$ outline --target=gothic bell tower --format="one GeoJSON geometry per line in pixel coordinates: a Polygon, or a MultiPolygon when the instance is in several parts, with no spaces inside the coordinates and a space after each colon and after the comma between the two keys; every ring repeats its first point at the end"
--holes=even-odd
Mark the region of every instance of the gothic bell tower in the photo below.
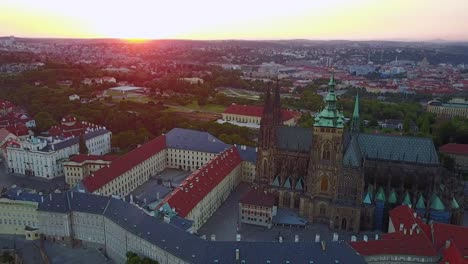
{"type": "Polygon", "coordinates": [[[256,165],[256,183],[259,185],[266,186],[270,184],[273,180],[275,173],[276,166],[275,165],[275,160],[277,133],[277,127],[281,125],[282,121],[280,95],[278,81],[276,87],[274,90],[274,94],[272,97],[270,88],[269,87],[266,94],[264,107],[260,125],[258,151],[256,165]]]}
{"type": "Polygon", "coordinates": [[[312,221],[317,222],[328,223],[331,216],[331,207],[334,199],[336,198],[338,179],[341,173],[343,153],[344,116],[337,108],[336,102],[335,85],[336,85],[333,71],[329,83],[328,93],[325,99],[325,108],[316,116],[313,131],[313,135],[306,188],[306,194],[309,198],[308,206],[305,202],[303,206],[307,207],[302,210],[312,221]]]}

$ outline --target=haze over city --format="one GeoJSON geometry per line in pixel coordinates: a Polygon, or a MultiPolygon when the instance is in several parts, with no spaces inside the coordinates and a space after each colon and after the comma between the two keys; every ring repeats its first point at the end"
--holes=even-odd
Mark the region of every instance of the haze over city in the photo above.
{"type": "Polygon", "coordinates": [[[287,2],[274,0],[246,1],[217,1],[211,0],[189,1],[180,0],[174,1],[98,1],[86,0],[82,1],[28,0],[8,0],[0,2],[0,36],[13,35],[21,37],[62,38],[113,38],[136,39],[258,39],[317,39],[321,40],[336,39],[365,40],[442,40],[454,41],[468,40],[467,17],[468,1],[462,0],[387,0],[383,1],[363,0],[344,0],[314,1],[300,0],[287,2]]]}

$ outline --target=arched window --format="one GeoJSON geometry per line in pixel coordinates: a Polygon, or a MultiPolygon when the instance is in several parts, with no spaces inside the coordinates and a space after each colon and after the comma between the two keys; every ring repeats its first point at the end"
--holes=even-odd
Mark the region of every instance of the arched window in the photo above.
{"type": "Polygon", "coordinates": [[[328,187],[329,181],[328,183],[328,178],[327,176],[323,176],[321,180],[321,190],[322,192],[326,192],[328,191],[328,187]]]}
{"type": "Polygon", "coordinates": [[[321,215],[326,215],[326,208],[325,204],[321,204],[319,207],[320,216],[321,215]]]}
{"type": "Polygon", "coordinates": [[[322,158],[324,160],[330,160],[330,145],[327,143],[323,145],[322,158]]]}

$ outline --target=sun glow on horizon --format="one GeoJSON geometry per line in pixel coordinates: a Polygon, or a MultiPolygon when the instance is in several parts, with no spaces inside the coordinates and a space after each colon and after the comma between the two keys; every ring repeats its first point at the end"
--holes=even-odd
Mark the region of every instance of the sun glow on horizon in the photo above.
{"type": "Polygon", "coordinates": [[[127,1],[98,1],[84,0],[80,1],[28,0],[2,0],[0,4],[0,35],[12,35],[28,37],[120,38],[133,43],[140,43],[150,39],[284,39],[298,38],[319,39],[427,39],[468,40],[468,31],[462,27],[468,23],[468,17],[465,12],[468,8],[468,0],[378,0],[330,0],[326,1],[294,0],[286,3],[278,0],[228,1],[200,0],[196,1],[176,0],[164,2],[139,0],[127,1]]]}

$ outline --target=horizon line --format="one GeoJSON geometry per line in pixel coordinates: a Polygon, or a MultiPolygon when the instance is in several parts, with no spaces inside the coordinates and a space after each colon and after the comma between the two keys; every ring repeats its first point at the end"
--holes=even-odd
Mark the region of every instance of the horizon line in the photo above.
{"type": "Polygon", "coordinates": [[[436,39],[410,39],[400,38],[378,39],[344,39],[340,38],[332,39],[308,38],[282,38],[260,39],[239,38],[225,39],[201,39],[179,38],[129,38],[107,37],[27,37],[11,35],[3,35],[5,36],[0,36],[0,38],[6,38],[13,37],[21,39],[37,39],[60,40],[114,40],[129,41],[136,40],[144,42],[145,41],[256,41],[260,42],[277,41],[321,41],[325,42],[330,41],[369,42],[375,41],[394,42],[412,42],[435,43],[439,42],[442,43],[449,43],[464,42],[468,43],[468,39],[450,40],[434,38],[436,39]]]}

